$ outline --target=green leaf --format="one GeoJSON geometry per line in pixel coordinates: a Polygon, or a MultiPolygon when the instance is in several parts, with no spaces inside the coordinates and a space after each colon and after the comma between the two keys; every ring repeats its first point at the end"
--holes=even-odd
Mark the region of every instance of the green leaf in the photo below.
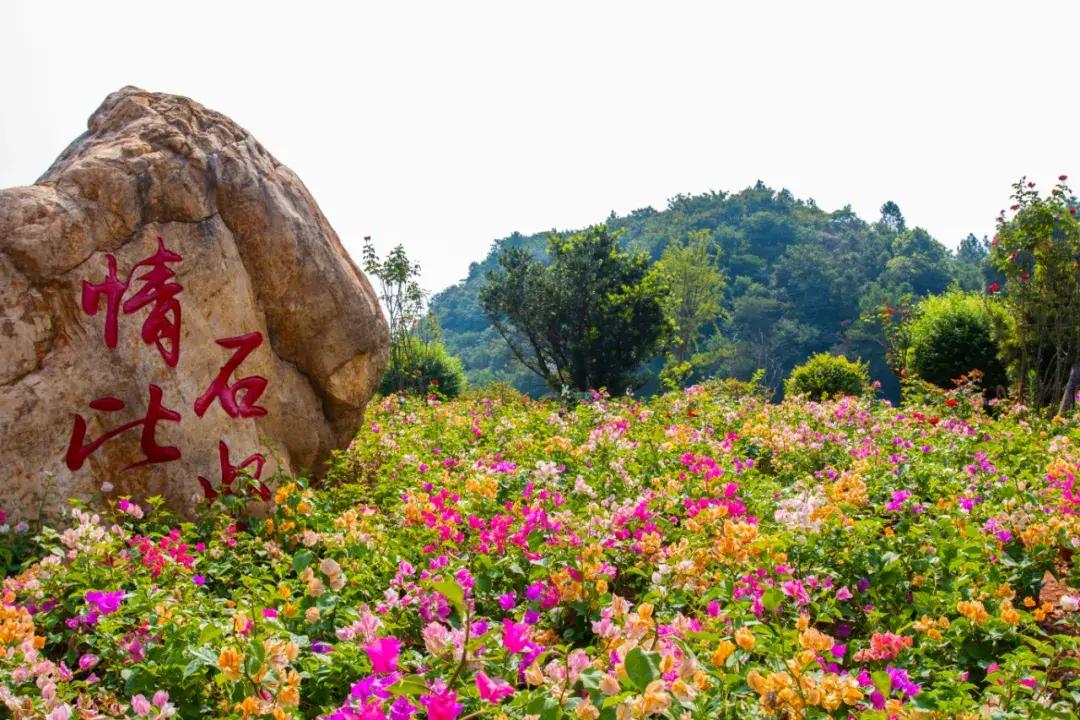
{"type": "Polygon", "coordinates": [[[432,589],[444,595],[451,604],[457,611],[460,617],[463,621],[466,616],[464,601],[464,593],[462,589],[455,581],[449,580],[443,580],[431,583],[432,589]]]}
{"type": "Polygon", "coordinates": [[[417,696],[427,692],[427,687],[420,679],[412,675],[403,677],[387,689],[394,696],[404,695],[409,696],[417,696]]]}
{"type": "Polygon", "coordinates": [[[297,552],[293,557],[292,566],[294,571],[298,573],[303,571],[306,567],[310,565],[314,558],[313,554],[310,550],[304,549],[297,552]]]}
{"type": "Polygon", "coordinates": [[[629,678],[639,690],[644,690],[648,685],[660,676],[659,665],[659,654],[644,651],[639,648],[634,648],[628,653],[624,663],[629,678]]]}
{"type": "Polygon", "coordinates": [[[770,587],[764,594],[762,597],[762,603],[765,608],[770,611],[774,611],[779,606],[783,599],[783,595],[781,591],[774,587],[770,587]]]}
{"type": "Polygon", "coordinates": [[[875,688],[880,691],[883,695],[887,697],[891,690],[891,679],[887,673],[879,670],[872,673],[871,676],[875,688]]]}

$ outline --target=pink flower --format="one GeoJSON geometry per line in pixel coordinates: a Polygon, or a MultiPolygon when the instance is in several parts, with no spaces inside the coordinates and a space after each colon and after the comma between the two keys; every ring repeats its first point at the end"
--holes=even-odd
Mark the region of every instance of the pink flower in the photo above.
{"type": "Polygon", "coordinates": [[[455,693],[447,688],[440,680],[433,685],[431,693],[420,696],[419,701],[427,711],[429,720],[456,720],[462,709],[462,705],[456,701],[457,697],[455,693]]]}
{"type": "Polygon", "coordinates": [[[382,637],[366,645],[365,649],[372,664],[373,672],[380,673],[387,673],[396,671],[398,657],[402,642],[394,637],[382,637]]]}
{"type": "Polygon", "coordinates": [[[146,717],[153,710],[151,703],[141,694],[137,694],[131,698],[131,703],[132,709],[138,717],[146,717]]]}
{"type": "Polygon", "coordinates": [[[497,705],[504,698],[514,693],[513,688],[504,680],[500,678],[492,678],[482,671],[479,671],[475,677],[476,686],[482,699],[497,705]]]}
{"type": "Polygon", "coordinates": [[[118,610],[120,602],[123,600],[125,594],[123,590],[110,592],[96,591],[86,591],[85,596],[86,602],[95,606],[98,612],[103,615],[108,615],[118,610]]]}
{"type": "Polygon", "coordinates": [[[504,619],[503,623],[504,627],[503,645],[509,653],[518,653],[525,649],[529,639],[529,626],[524,623],[515,623],[508,619],[504,619]]]}
{"type": "Polygon", "coordinates": [[[841,601],[845,601],[851,599],[853,595],[847,586],[843,586],[836,591],[835,596],[836,600],[841,601]]]}

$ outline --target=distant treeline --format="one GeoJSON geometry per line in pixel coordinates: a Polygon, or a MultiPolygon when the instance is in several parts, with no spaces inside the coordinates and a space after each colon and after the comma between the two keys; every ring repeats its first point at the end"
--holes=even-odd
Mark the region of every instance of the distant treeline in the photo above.
{"type": "MultiPolygon", "coordinates": [[[[829,351],[868,361],[872,378],[881,382],[884,395],[896,399],[899,393],[898,381],[887,365],[882,335],[873,320],[882,306],[943,292],[952,286],[967,290],[982,289],[997,278],[988,262],[989,242],[969,234],[953,252],[920,227],[909,228],[897,204],[886,201],[877,220],[868,223],[848,207],[828,213],[811,200],[798,200],[787,190],[776,191],[760,183],[737,193],[714,192],[673,198],[662,212],[649,207],[604,220],[625,247],[659,260],[668,244],[704,236],[718,255],[725,281],[718,313],[702,343],[710,360],[689,381],[711,376],[747,379],[760,369],[768,386],[778,389],[791,368],[817,352],[829,351]]],[[[498,270],[497,254],[507,247],[520,247],[543,259],[549,235],[570,235],[569,231],[552,231],[526,236],[518,233],[494,242],[486,259],[471,265],[467,279],[435,295],[431,302],[448,351],[460,358],[472,386],[501,381],[537,396],[549,391],[540,378],[517,362],[480,307],[479,294],[488,272],[498,270]]],[[[658,378],[665,360],[659,357],[649,363],[647,376],[658,378]]],[[[644,386],[644,393],[657,390],[657,379],[644,386]]]]}

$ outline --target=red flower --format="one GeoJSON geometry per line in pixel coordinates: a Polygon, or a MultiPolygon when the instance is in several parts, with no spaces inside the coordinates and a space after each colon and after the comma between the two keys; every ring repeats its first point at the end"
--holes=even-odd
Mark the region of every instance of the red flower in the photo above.
{"type": "Polygon", "coordinates": [[[939,423],[940,419],[937,417],[930,417],[928,421],[931,425],[935,425],[935,426],[939,423]]]}
{"type": "Polygon", "coordinates": [[[992,283],[987,287],[988,293],[997,293],[1000,289],[999,283],[992,283]]]}
{"type": "Polygon", "coordinates": [[[950,398],[945,400],[945,404],[949,407],[954,407],[957,405],[957,401],[954,399],[950,398]]]}
{"type": "Polygon", "coordinates": [[[1065,175],[1061,175],[1057,178],[1060,182],[1064,182],[1067,180],[1067,176],[1065,175]]]}
{"type": "Polygon", "coordinates": [[[1022,273],[1019,278],[1023,281],[1027,281],[1030,277],[1031,276],[1027,273],[1022,273]]]}

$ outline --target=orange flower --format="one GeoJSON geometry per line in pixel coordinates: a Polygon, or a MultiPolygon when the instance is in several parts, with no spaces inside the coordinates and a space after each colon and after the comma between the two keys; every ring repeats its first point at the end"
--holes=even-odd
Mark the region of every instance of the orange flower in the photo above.
{"type": "Polygon", "coordinates": [[[742,626],[735,632],[735,640],[739,647],[748,652],[752,650],[757,642],[753,632],[747,626],[742,626]]]}
{"type": "Polygon", "coordinates": [[[244,658],[244,654],[240,651],[233,648],[226,648],[221,651],[218,660],[218,667],[226,678],[233,681],[239,680],[242,676],[241,668],[244,658]]]}

